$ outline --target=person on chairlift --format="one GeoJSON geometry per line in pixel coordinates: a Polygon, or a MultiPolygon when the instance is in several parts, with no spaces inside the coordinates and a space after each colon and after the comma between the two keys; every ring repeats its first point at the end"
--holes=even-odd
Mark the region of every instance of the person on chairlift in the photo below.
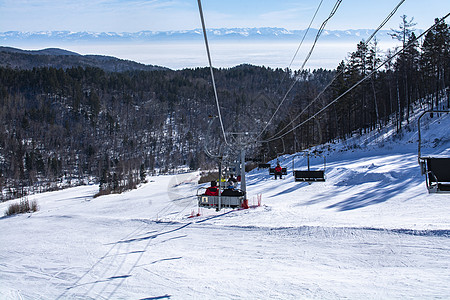
{"type": "Polygon", "coordinates": [[[277,167],[276,165],[274,174],[275,178],[276,181],[278,175],[280,178],[281,180],[282,178],[282,169],[279,163],[277,163],[277,167]]]}
{"type": "Polygon", "coordinates": [[[218,196],[219,194],[219,189],[218,189],[216,181],[211,181],[211,186],[206,189],[205,194],[205,195],[212,196],[218,196]]]}
{"type": "Polygon", "coordinates": [[[237,184],[237,179],[233,177],[235,176],[232,174],[231,173],[230,177],[227,182],[227,188],[235,189],[237,184]]]}
{"type": "Polygon", "coordinates": [[[237,179],[232,175],[231,175],[227,182],[227,187],[222,193],[223,196],[242,196],[245,194],[241,191],[236,189],[237,181],[237,179]]]}
{"type": "Polygon", "coordinates": [[[224,190],[221,195],[224,196],[243,196],[244,194],[245,193],[240,190],[236,190],[231,188],[228,188],[224,190]]]}

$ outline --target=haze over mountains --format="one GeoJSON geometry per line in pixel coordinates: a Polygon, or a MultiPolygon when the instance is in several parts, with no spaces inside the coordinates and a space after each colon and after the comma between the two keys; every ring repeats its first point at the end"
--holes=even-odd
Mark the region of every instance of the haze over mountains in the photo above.
{"type": "MultiPolygon", "coordinates": [[[[105,32],[42,31],[29,32],[17,31],[0,32],[0,46],[5,46],[31,50],[50,48],[60,48],[87,55],[91,54],[113,56],[121,59],[134,61],[146,65],[156,65],[176,69],[203,67],[208,64],[201,28],[192,30],[174,31],[105,32]]],[[[208,29],[208,35],[214,67],[230,68],[241,64],[248,64],[278,68],[287,68],[306,31],[307,30],[290,30],[283,28],[265,27],[263,28],[230,28],[208,29]]],[[[314,52],[306,67],[312,69],[324,68],[329,69],[335,69],[341,61],[345,59],[350,52],[356,50],[356,46],[361,40],[365,40],[375,31],[371,29],[361,29],[359,30],[327,30],[322,33],[315,47],[314,52]]],[[[310,29],[296,58],[290,68],[297,69],[301,66],[304,58],[309,51],[317,35],[318,29],[310,29]]],[[[389,36],[390,30],[382,30],[377,33],[376,39],[381,52],[399,45],[398,41],[389,36]]]]}
{"type": "MultiPolygon", "coordinates": [[[[68,41],[113,42],[120,42],[139,41],[143,42],[150,41],[187,41],[203,39],[201,28],[193,30],[173,31],[150,31],[128,32],[83,32],[61,31],[44,31],[28,32],[16,31],[0,32],[0,40],[4,43],[15,41],[68,41]]],[[[300,41],[306,30],[290,30],[282,28],[277,28],[266,27],[262,28],[230,28],[208,29],[208,37],[213,40],[254,40],[258,41],[273,40],[293,40],[300,41]]],[[[372,29],[363,29],[355,30],[330,30],[324,31],[321,37],[321,41],[357,42],[370,36],[375,31],[372,29]]],[[[381,30],[377,36],[380,40],[390,39],[389,30],[381,30]]],[[[313,41],[318,31],[317,29],[310,29],[305,41],[313,41]]]]}

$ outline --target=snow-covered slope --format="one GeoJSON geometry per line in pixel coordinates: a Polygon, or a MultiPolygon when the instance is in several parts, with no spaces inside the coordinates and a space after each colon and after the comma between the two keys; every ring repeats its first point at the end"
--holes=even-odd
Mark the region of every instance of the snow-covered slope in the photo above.
{"type": "MultiPolygon", "coordinates": [[[[267,174],[267,170],[254,170],[247,175],[250,204],[261,194],[263,206],[246,210],[217,212],[202,208],[200,217],[188,218],[192,211],[198,212],[195,203],[198,173],[150,177],[150,182],[129,193],[92,198],[98,186],[87,186],[33,196],[28,199],[38,201],[41,210],[35,213],[0,219],[0,299],[7,299],[317,299],[338,299],[447,298],[450,293],[450,237],[449,194],[428,194],[417,161],[417,137],[416,122],[411,122],[401,138],[394,136],[391,128],[321,147],[326,157],[326,182],[313,184],[295,183],[292,177],[292,154],[279,158],[290,174],[281,180],[275,180],[267,174]]],[[[424,120],[424,146],[427,153],[450,155],[450,115],[424,120]]],[[[305,165],[304,158],[296,157],[295,170],[305,165]]],[[[4,211],[10,203],[1,203],[0,210],[4,211]]],[[[321,166],[322,161],[313,159],[313,165],[321,166]]]]}

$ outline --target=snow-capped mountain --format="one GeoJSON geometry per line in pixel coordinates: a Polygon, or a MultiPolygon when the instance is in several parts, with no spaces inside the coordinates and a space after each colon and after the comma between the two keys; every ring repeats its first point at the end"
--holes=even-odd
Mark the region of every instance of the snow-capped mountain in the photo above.
{"type": "MultiPolygon", "coordinates": [[[[28,32],[16,31],[0,32],[0,42],[26,41],[75,41],[116,42],[141,41],[178,40],[186,41],[199,39],[203,38],[201,29],[193,29],[195,30],[171,31],[150,31],[128,32],[86,32],[58,31],[44,31],[28,32]]],[[[306,30],[290,30],[283,28],[277,28],[265,27],[263,28],[230,28],[208,29],[208,38],[216,40],[297,40],[302,38],[306,30]]],[[[357,42],[370,36],[375,31],[372,29],[360,29],[356,30],[329,30],[322,33],[321,40],[338,41],[352,41],[357,42]]],[[[317,29],[310,29],[305,40],[313,41],[318,31],[317,29]]],[[[386,38],[391,39],[387,34],[389,30],[383,30],[378,33],[377,37],[380,39],[386,38]]]]}

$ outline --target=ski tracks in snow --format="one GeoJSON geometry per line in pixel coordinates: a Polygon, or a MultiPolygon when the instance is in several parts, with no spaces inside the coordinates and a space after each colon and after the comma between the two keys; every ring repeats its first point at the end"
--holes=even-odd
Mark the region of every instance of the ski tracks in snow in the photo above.
{"type": "MultiPolygon", "coordinates": [[[[103,256],[98,259],[91,267],[63,292],[57,299],[64,299],[69,294],[84,299],[95,298],[110,299],[115,297],[119,289],[127,279],[133,276],[133,273],[137,267],[143,267],[139,265],[154,240],[161,236],[177,232],[192,223],[178,225],[173,229],[168,229],[172,223],[164,223],[148,222],[148,220],[133,220],[140,223],[138,227],[118,241],[109,245],[110,247],[103,256]],[[158,226],[157,230],[148,231],[150,227],[158,226]],[[85,288],[84,293],[77,291],[79,288],[85,288]]],[[[163,213],[167,213],[173,211],[176,205],[171,201],[156,214],[156,217],[163,213]]],[[[186,235],[179,235],[174,237],[170,236],[166,239],[152,244],[161,244],[176,239],[186,237],[186,235]]],[[[180,259],[182,257],[171,257],[169,258],[158,258],[149,264],[153,264],[170,260],[180,259]]],[[[191,205],[190,201],[181,211],[176,209],[175,213],[177,218],[191,205]]]]}

